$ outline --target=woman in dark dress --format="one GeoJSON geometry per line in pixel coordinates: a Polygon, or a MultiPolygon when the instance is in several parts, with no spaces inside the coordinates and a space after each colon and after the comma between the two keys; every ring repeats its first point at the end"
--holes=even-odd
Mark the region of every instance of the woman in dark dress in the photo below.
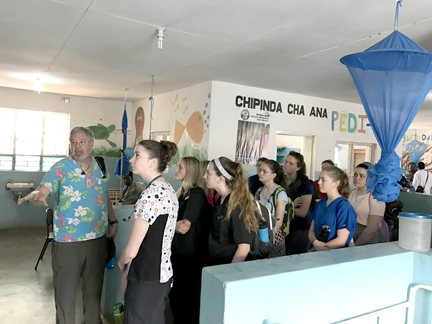
{"type": "Polygon", "coordinates": [[[295,218],[290,224],[290,234],[285,238],[286,250],[286,255],[305,253],[309,250],[310,244],[308,237],[309,228],[312,221],[310,207],[314,192],[314,183],[305,175],[306,171],[306,167],[303,155],[292,150],[286,157],[283,167],[285,174],[285,179],[288,187],[286,188],[288,196],[294,202],[295,212],[295,218]]]}
{"type": "Polygon", "coordinates": [[[205,177],[208,187],[216,190],[221,196],[216,203],[211,220],[210,226],[209,245],[209,265],[215,265],[241,262],[245,261],[251,250],[252,244],[258,230],[258,221],[255,213],[260,213],[253,197],[249,190],[246,175],[241,164],[224,157],[221,157],[210,161],[205,177]]]}
{"type": "Polygon", "coordinates": [[[179,204],[179,209],[175,233],[172,245],[172,258],[174,282],[170,295],[170,303],[174,318],[174,323],[199,323],[200,296],[201,288],[201,273],[207,259],[208,230],[208,226],[212,212],[204,190],[197,185],[198,179],[200,172],[200,162],[194,157],[183,157],[179,162],[175,171],[175,179],[183,182],[177,193],[179,204]]]}

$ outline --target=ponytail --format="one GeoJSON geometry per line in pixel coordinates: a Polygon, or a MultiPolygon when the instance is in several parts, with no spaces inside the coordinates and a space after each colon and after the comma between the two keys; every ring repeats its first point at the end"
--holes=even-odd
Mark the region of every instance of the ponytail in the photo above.
{"type": "Polygon", "coordinates": [[[273,180],[275,183],[283,187],[284,188],[288,187],[287,186],[285,178],[285,175],[283,170],[280,166],[280,165],[277,161],[268,159],[262,163],[264,164],[269,168],[271,172],[276,174],[276,176],[273,180]]]}
{"type": "Polygon", "coordinates": [[[329,166],[323,169],[323,171],[327,173],[334,181],[340,181],[339,185],[337,189],[340,195],[343,196],[348,199],[350,192],[349,178],[347,174],[339,168],[335,166],[329,166]]]}

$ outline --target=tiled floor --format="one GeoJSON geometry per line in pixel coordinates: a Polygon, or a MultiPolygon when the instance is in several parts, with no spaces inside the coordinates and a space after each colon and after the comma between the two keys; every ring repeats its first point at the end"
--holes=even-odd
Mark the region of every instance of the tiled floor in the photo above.
{"type": "MultiPolygon", "coordinates": [[[[5,324],[42,324],[55,323],[55,308],[53,294],[51,260],[51,245],[50,243],[43,259],[39,264],[37,271],[33,270],[44,243],[46,230],[43,228],[21,228],[19,229],[4,229],[0,230],[0,323],[5,324]]],[[[77,301],[76,324],[82,323],[82,311],[81,292],[77,288],[77,301]]],[[[103,323],[108,323],[105,319],[103,323]]]]}
{"type": "MultiPolygon", "coordinates": [[[[53,295],[54,291],[52,284],[51,253],[51,242],[49,245],[44,256],[43,260],[39,263],[37,272],[34,269],[45,240],[46,228],[18,228],[13,229],[0,229],[0,324],[48,324],[55,323],[55,308],[53,295]]],[[[77,299],[76,324],[82,324],[82,299],[79,287],[77,290],[77,299]]],[[[166,312],[166,324],[172,324],[172,317],[169,307],[166,312]]],[[[109,324],[108,320],[103,319],[103,324],[109,324]]]]}

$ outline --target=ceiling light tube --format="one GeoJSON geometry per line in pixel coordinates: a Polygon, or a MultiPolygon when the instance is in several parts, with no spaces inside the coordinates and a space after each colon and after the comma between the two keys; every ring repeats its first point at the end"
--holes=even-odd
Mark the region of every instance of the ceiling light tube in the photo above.
{"type": "Polygon", "coordinates": [[[158,48],[160,50],[162,50],[163,42],[164,38],[164,34],[165,28],[157,28],[158,34],[157,32],[158,48]]]}

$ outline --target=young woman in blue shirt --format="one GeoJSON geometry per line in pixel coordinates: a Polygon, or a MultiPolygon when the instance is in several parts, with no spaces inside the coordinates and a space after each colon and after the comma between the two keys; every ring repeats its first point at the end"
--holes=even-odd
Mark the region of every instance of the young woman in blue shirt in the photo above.
{"type": "Polygon", "coordinates": [[[318,182],[320,191],[328,196],[318,202],[312,214],[312,222],[309,231],[309,239],[315,251],[324,251],[349,246],[355,232],[357,215],[354,209],[347,199],[350,193],[350,189],[348,177],[346,173],[335,166],[330,166],[323,169],[318,182]]]}

